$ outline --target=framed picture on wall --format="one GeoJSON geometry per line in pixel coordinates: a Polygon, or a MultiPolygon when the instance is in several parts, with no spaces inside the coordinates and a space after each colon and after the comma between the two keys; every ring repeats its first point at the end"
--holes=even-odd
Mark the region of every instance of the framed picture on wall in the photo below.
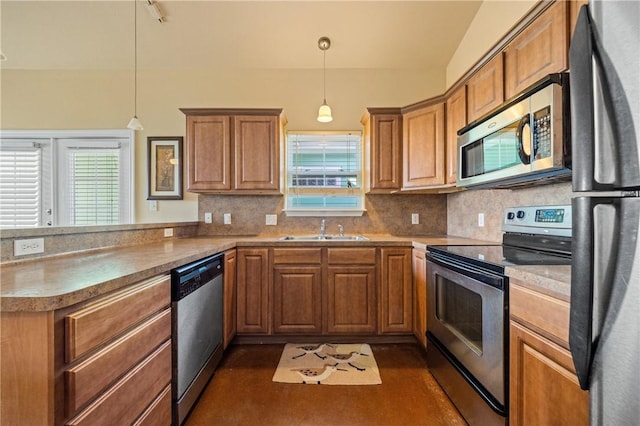
{"type": "Polygon", "coordinates": [[[182,186],[183,154],[183,137],[147,137],[148,149],[148,200],[178,200],[183,198],[182,186]]]}

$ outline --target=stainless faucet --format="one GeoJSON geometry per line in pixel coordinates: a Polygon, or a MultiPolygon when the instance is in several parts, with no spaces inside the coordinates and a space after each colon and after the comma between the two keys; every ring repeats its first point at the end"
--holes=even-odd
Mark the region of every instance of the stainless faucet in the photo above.
{"type": "Polygon", "coordinates": [[[322,219],[320,226],[320,238],[324,238],[325,237],[326,227],[326,223],[324,219],[322,219]]]}
{"type": "Polygon", "coordinates": [[[340,237],[344,236],[344,228],[340,223],[338,226],[339,234],[340,237]]]}

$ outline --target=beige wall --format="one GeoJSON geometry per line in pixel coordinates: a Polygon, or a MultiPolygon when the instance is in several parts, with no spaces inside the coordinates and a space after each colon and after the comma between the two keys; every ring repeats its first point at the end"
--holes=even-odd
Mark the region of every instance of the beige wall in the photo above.
{"type": "MultiPolygon", "coordinates": [[[[198,202],[196,194],[186,192],[183,201],[158,201],[158,211],[149,212],[146,201],[147,169],[146,137],[151,136],[184,136],[185,117],[178,109],[182,107],[282,107],[289,122],[288,130],[361,130],[360,119],[366,106],[403,106],[442,93],[445,87],[444,70],[429,73],[403,70],[332,70],[327,79],[327,101],[333,108],[334,122],[322,125],[316,121],[317,109],[322,100],[322,70],[261,70],[249,69],[227,70],[207,69],[203,70],[159,71],[140,70],[138,84],[138,115],[145,128],[136,135],[135,178],[136,182],[135,221],[142,223],[168,222],[197,220],[198,214],[198,202]]],[[[124,128],[133,114],[133,80],[131,71],[25,71],[3,70],[1,75],[2,91],[1,129],[109,129],[124,128]]]]}
{"type": "Polygon", "coordinates": [[[458,48],[452,57],[446,69],[446,84],[448,88],[452,85],[497,43],[538,1],[534,0],[521,0],[517,1],[503,0],[485,0],[478,10],[458,48]]]}

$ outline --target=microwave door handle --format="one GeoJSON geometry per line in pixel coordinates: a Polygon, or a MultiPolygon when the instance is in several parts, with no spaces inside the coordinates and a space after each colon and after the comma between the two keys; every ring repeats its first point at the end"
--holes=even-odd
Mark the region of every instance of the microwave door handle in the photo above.
{"type": "MultiPolygon", "coordinates": [[[[526,115],[522,117],[518,125],[516,132],[516,136],[518,143],[518,153],[519,157],[523,164],[527,165],[530,164],[531,156],[525,152],[524,143],[524,129],[526,126],[530,126],[530,114],[526,114],[526,115]]],[[[528,145],[531,146],[530,140],[528,145]]]]}

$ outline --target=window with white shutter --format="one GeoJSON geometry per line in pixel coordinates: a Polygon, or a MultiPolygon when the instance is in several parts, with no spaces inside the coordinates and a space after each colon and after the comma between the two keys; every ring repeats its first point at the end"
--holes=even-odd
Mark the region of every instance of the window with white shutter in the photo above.
{"type": "Polygon", "coordinates": [[[131,203],[132,187],[132,131],[0,131],[2,154],[0,190],[0,228],[19,228],[40,226],[103,225],[131,223],[132,214],[131,203]]]}
{"type": "Polygon", "coordinates": [[[43,214],[44,210],[50,211],[51,178],[47,176],[47,172],[50,168],[51,157],[50,150],[50,140],[3,140],[0,144],[0,228],[26,228],[44,226],[50,218],[43,214]]]}
{"type": "Polygon", "coordinates": [[[362,145],[360,133],[289,133],[287,139],[287,162],[286,211],[287,215],[361,215],[363,211],[362,168],[362,145]]]}

